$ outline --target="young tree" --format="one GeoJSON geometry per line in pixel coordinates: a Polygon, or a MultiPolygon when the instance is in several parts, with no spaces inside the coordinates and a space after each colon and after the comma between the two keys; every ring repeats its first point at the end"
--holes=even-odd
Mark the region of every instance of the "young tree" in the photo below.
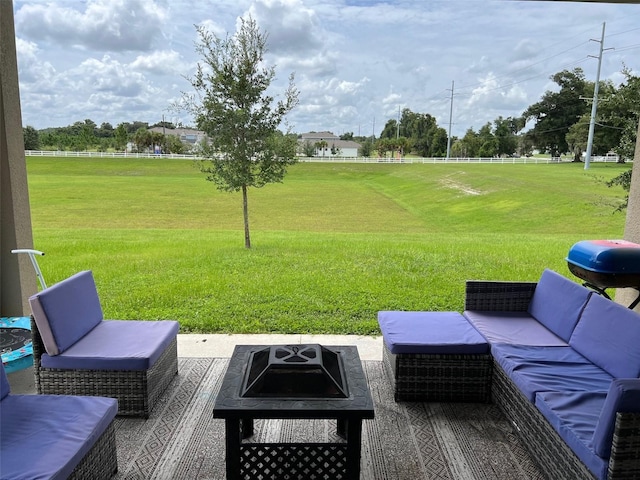
{"type": "Polygon", "coordinates": [[[307,157],[311,157],[315,156],[316,150],[316,148],[314,144],[308,139],[306,139],[302,145],[302,151],[303,155],[307,157]]]}
{"type": "Polygon", "coordinates": [[[241,20],[239,28],[235,35],[221,39],[201,26],[197,27],[199,41],[196,45],[196,52],[202,56],[203,63],[198,64],[195,76],[188,78],[197,95],[183,95],[183,106],[193,114],[198,128],[206,133],[210,141],[202,146],[202,153],[207,159],[200,163],[200,170],[207,175],[207,180],[214,182],[219,190],[242,193],[245,239],[245,248],[251,248],[249,224],[247,191],[249,187],[262,187],[267,184],[282,181],[289,165],[296,163],[296,141],[294,136],[278,134],[278,129],[284,118],[298,103],[298,93],[291,74],[283,99],[274,104],[275,99],[266,93],[275,76],[275,67],[267,67],[264,62],[264,56],[267,50],[267,34],[261,31],[254,20],[250,17],[241,20]]]}
{"type": "Polygon", "coordinates": [[[128,138],[128,134],[124,123],[120,123],[114,131],[114,140],[115,146],[117,150],[125,150],[127,143],[128,138]]]}
{"type": "Polygon", "coordinates": [[[316,151],[320,151],[323,158],[325,155],[326,150],[328,147],[328,143],[324,140],[320,140],[315,142],[314,146],[315,146],[316,151]]]}
{"type": "Polygon", "coordinates": [[[371,138],[367,138],[361,143],[360,154],[363,157],[370,157],[373,151],[373,141],[371,138]]]}

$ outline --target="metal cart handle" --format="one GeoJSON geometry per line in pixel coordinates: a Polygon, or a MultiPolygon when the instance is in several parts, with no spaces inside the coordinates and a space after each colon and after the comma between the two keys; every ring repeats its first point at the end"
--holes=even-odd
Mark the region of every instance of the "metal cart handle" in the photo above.
{"type": "Polygon", "coordinates": [[[27,253],[30,259],[33,266],[42,289],[46,289],[47,287],[40,269],[35,256],[36,255],[44,256],[44,252],[32,249],[14,249],[10,252],[16,254],[23,253],[27,253]]]}

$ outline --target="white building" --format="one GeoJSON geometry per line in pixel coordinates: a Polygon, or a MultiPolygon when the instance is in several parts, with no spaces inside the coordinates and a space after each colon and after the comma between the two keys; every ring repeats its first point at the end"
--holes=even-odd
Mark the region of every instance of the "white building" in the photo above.
{"type": "Polygon", "coordinates": [[[361,145],[353,141],[342,140],[337,136],[330,132],[311,132],[300,135],[298,142],[301,148],[308,142],[315,147],[315,157],[358,157],[358,152],[361,145]]]}

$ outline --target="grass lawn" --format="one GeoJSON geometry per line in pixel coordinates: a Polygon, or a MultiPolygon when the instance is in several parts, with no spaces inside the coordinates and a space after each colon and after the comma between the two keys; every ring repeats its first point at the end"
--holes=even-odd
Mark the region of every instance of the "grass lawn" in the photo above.
{"type": "Polygon", "coordinates": [[[465,279],[537,280],[545,266],[576,280],[567,270],[565,257],[572,244],[583,239],[622,238],[626,215],[613,212],[625,193],[619,188],[609,188],[603,183],[631,166],[595,163],[586,172],[581,164],[335,164],[305,163],[292,166],[284,182],[248,192],[253,249],[245,250],[240,195],[220,192],[187,160],[131,159],[83,159],[27,157],[35,248],[47,253],[38,260],[48,285],[83,269],[93,270],[107,319],[179,319],[182,332],[280,333],[378,333],[376,312],[389,309],[422,310],[461,310],[465,279]]]}

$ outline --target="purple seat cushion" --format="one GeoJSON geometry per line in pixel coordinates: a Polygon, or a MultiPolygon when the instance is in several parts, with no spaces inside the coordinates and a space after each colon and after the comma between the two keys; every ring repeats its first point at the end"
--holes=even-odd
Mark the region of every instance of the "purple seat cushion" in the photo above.
{"type": "Polygon", "coordinates": [[[593,292],[582,286],[549,269],[545,269],[537,285],[528,309],[529,313],[541,323],[563,340],[568,342],[587,301],[593,292]]]}
{"type": "Polygon", "coordinates": [[[152,367],[167,347],[176,337],[179,327],[178,322],[165,320],[159,321],[108,320],[102,322],[80,340],[60,355],[52,356],[43,354],[41,360],[42,366],[48,368],[75,369],[115,370],[147,370],[152,367]]]}
{"type": "Polygon", "coordinates": [[[492,345],[492,354],[495,360],[524,395],[533,403],[536,393],[552,391],[568,393],[576,391],[589,392],[607,392],[612,380],[611,375],[595,365],[575,351],[570,347],[542,347],[501,344],[492,345]]]}
{"type": "Polygon", "coordinates": [[[593,436],[593,446],[596,453],[604,458],[609,458],[611,451],[611,447],[616,418],[616,412],[631,413],[640,413],[640,379],[616,379],[612,383],[601,411],[597,419],[597,423],[593,436]]]}
{"type": "Polygon", "coordinates": [[[66,479],[107,428],[116,415],[118,407],[117,400],[111,398],[56,395],[9,395],[0,402],[0,421],[2,428],[0,439],[0,470],[2,478],[41,479],[66,479]]]}
{"type": "Polygon", "coordinates": [[[569,342],[574,349],[617,378],[640,378],[640,315],[634,311],[594,293],[589,300],[569,342]]]}
{"type": "Polygon", "coordinates": [[[386,345],[393,354],[483,354],[489,352],[489,347],[486,341],[470,323],[460,314],[456,312],[416,312],[394,311],[379,311],[378,320],[383,336],[386,345]]]}
{"type": "Polygon", "coordinates": [[[536,395],[535,404],[538,409],[578,457],[598,479],[607,479],[608,459],[597,455],[592,446],[592,436],[607,394],[603,392],[541,392],[536,395]]]}
{"type": "Polygon", "coordinates": [[[33,315],[41,335],[46,350],[49,355],[56,355],[65,351],[90,331],[103,320],[103,314],[93,276],[91,271],[82,271],[34,295],[29,299],[33,315]]]}
{"type": "Polygon", "coordinates": [[[503,343],[538,346],[568,346],[567,342],[557,336],[529,314],[524,312],[465,311],[464,315],[467,319],[487,340],[490,344],[503,343]]]}

